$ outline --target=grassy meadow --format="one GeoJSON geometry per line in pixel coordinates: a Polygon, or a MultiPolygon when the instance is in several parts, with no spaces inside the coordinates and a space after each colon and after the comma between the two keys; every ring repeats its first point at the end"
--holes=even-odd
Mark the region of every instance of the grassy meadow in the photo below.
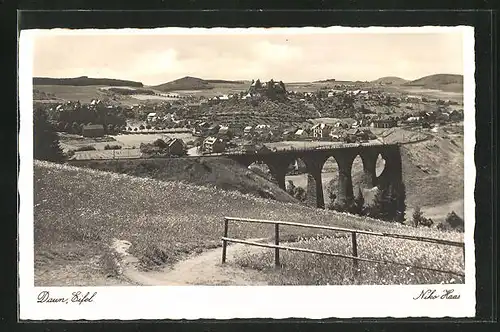
{"type": "MultiPolygon", "coordinates": [[[[462,234],[443,232],[431,229],[416,229],[325,210],[313,209],[293,203],[284,203],[235,192],[177,182],[162,181],[36,161],[34,167],[34,204],[35,285],[67,284],[68,274],[74,277],[69,279],[73,285],[104,284],[111,282],[105,277],[116,273],[109,247],[113,238],[131,241],[131,253],[139,259],[143,268],[149,269],[160,265],[174,263],[189,254],[220,246],[223,227],[223,216],[230,216],[280,220],[338,226],[369,230],[417,234],[460,241],[462,234]],[[65,277],[60,280],[50,275],[50,271],[64,272],[65,277]]],[[[248,224],[234,224],[229,227],[229,236],[239,238],[271,238],[274,234],[274,227],[248,224]]],[[[282,230],[283,239],[288,240],[325,235],[324,231],[287,227],[282,230]]],[[[318,260],[309,259],[309,264],[316,262],[319,268],[324,265],[318,260]]],[[[408,253],[396,248],[400,256],[408,253]]]]}
{"type": "MultiPolygon", "coordinates": [[[[344,258],[280,250],[280,257],[281,269],[275,270],[274,265],[274,250],[270,250],[255,254],[243,254],[236,258],[236,264],[246,268],[251,268],[265,273],[270,285],[312,285],[387,284],[419,284],[464,283],[464,278],[456,275],[425,270],[393,264],[382,264],[359,261],[356,275],[352,260],[344,258]]],[[[358,256],[362,258],[391,261],[460,273],[464,273],[462,249],[457,247],[392,238],[380,237],[358,234],[357,239],[358,256]]],[[[323,237],[301,239],[297,242],[283,245],[293,247],[305,248],[346,255],[352,255],[352,246],[350,233],[343,236],[323,237]]],[[[457,233],[451,236],[459,240],[461,236],[457,233]]],[[[412,229],[407,228],[405,233],[412,234],[412,229]]]]}

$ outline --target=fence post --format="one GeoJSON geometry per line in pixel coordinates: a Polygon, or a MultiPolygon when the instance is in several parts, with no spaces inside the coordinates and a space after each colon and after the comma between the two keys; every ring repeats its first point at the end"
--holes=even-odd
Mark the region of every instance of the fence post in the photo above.
{"type": "MultiPolygon", "coordinates": [[[[226,240],[225,240],[223,240],[222,257],[222,263],[223,265],[226,261],[227,242],[226,240]]],[[[226,217],[224,220],[224,238],[227,237],[228,233],[228,220],[226,217]]]]}
{"type": "Polygon", "coordinates": [[[465,267],[465,243],[462,247],[463,257],[464,265],[464,269],[465,267]]]}
{"type": "MultiPolygon", "coordinates": [[[[354,257],[358,257],[357,248],[357,243],[356,232],[352,232],[352,253],[354,257]]],[[[358,261],[357,259],[353,259],[354,276],[356,277],[358,274],[358,261]]]]}
{"type": "MultiPolygon", "coordinates": [[[[275,267],[278,268],[280,267],[280,261],[279,252],[279,248],[275,248],[275,267]]],[[[279,243],[279,225],[277,222],[275,225],[275,243],[278,247],[279,243]]]]}

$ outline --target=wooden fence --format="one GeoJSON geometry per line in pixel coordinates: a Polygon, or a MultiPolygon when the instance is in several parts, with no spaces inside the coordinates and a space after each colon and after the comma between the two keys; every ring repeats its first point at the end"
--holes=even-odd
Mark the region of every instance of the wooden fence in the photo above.
{"type": "Polygon", "coordinates": [[[434,238],[413,236],[401,234],[377,232],[319,225],[279,221],[265,220],[231,217],[224,217],[224,234],[222,238],[223,245],[222,252],[222,263],[226,263],[227,244],[228,242],[275,249],[275,266],[280,268],[280,249],[283,250],[309,253],[349,259],[353,260],[353,267],[356,275],[358,272],[358,261],[377,263],[392,264],[443,273],[464,277],[466,276],[459,272],[409,264],[394,261],[382,260],[358,257],[357,234],[394,238],[453,246],[462,248],[462,253],[465,260],[465,246],[463,242],[458,242],[434,238]],[[351,233],[352,251],[352,255],[348,255],[294,247],[284,246],[280,245],[279,225],[328,230],[333,231],[351,233]],[[275,225],[275,229],[274,244],[269,244],[232,238],[228,237],[229,221],[238,222],[244,222],[275,225]]]}

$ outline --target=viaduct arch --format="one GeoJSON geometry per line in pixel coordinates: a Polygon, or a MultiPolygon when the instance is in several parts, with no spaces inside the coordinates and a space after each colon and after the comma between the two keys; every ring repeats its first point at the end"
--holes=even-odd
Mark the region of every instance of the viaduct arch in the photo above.
{"type": "Polygon", "coordinates": [[[228,155],[226,156],[247,167],[256,161],[261,161],[269,167],[271,173],[278,183],[279,187],[285,190],[285,178],[288,167],[294,160],[300,159],[305,163],[308,176],[308,186],[315,185],[316,207],[325,208],[322,180],[322,168],[328,158],[332,157],[336,160],[338,167],[338,175],[337,202],[341,205],[349,205],[354,199],[351,171],[354,159],[359,155],[363,165],[362,187],[367,188],[377,186],[384,188],[402,183],[402,164],[400,146],[396,144],[389,145],[365,145],[308,150],[287,150],[270,152],[228,155]],[[385,166],[383,171],[377,178],[376,173],[376,163],[379,155],[385,160],[385,166]],[[309,183],[312,179],[315,184],[309,183]]]}

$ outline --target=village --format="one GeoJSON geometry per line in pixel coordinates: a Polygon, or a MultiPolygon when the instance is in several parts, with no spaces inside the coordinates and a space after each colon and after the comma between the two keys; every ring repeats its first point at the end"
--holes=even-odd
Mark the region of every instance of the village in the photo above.
{"type": "Polygon", "coordinates": [[[359,84],[333,84],[330,89],[324,87],[312,92],[288,91],[282,81],[276,82],[272,80],[262,83],[258,79],[252,81],[248,89],[237,94],[225,94],[208,98],[201,96],[185,95],[168,102],[135,104],[131,106],[117,105],[107,100],[94,99],[87,105],[71,101],[55,105],[45,104],[49,118],[61,135],[69,134],[80,136],[90,143],[69,151],[75,159],[83,150],[78,159],[134,157],[138,158],[234,153],[256,153],[264,147],[276,150],[277,146],[283,148],[306,147],[313,148],[327,144],[356,143],[386,143],[380,135],[385,129],[396,128],[407,130],[428,129],[449,123],[457,123],[463,119],[463,110],[459,103],[451,100],[431,99],[424,96],[405,93],[388,92],[381,86],[371,85],[367,87],[359,84]],[[99,142],[107,138],[111,141],[127,135],[134,135],[145,139],[132,145],[126,144],[105,145],[103,150],[139,149],[140,153],[116,153],[108,154],[87,152],[100,149],[92,145],[92,140],[99,142]],[[278,142],[290,142],[284,146],[273,144],[278,142]]]}

